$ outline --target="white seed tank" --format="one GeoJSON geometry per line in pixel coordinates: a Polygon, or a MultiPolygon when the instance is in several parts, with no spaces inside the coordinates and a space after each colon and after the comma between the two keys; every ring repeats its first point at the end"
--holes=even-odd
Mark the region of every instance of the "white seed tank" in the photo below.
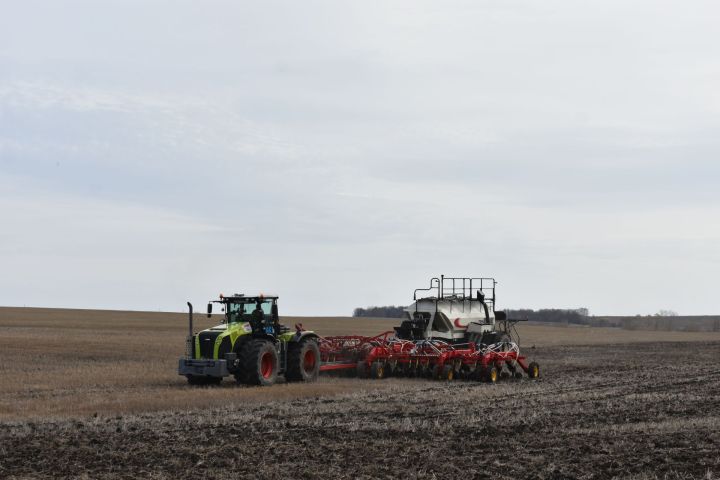
{"type": "MultiPolygon", "coordinates": [[[[397,337],[410,340],[429,339],[443,340],[452,343],[480,342],[483,336],[495,332],[496,313],[494,309],[496,281],[492,278],[448,277],[442,276],[438,278],[432,278],[428,288],[416,289],[414,293],[414,303],[405,309],[406,317],[400,327],[395,327],[397,337]]],[[[500,316],[504,316],[504,312],[498,312],[500,316]]]]}

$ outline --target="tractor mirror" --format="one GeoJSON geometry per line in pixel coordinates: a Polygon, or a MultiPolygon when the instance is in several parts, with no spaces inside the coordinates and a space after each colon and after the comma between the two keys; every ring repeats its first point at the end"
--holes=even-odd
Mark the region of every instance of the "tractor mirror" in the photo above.
{"type": "Polygon", "coordinates": [[[208,303],[207,310],[207,314],[208,318],[210,318],[212,313],[212,303],[208,303]]]}
{"type": "Polygon", "coordinates": [[[505,311],[495,311],[495,319],[498,321],[503,321],[507,319],[507,316],[505,311]]]}

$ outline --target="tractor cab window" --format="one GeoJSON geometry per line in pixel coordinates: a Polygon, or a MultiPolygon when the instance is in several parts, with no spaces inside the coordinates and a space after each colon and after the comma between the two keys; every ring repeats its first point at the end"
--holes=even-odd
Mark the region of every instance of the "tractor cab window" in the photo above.
{"type": "Polygon", "coordinates": [[[227,310],[228,323],[245,322],[250,322],[253,318],[253,312],[257,310],[258,304],[264,316],[270,318],[272,314],[272,308],[273,300],[263,300],[259,302],[253,301],[245,303],[229,303],[227,310]]]}
{"type": "Polygon", "coordinates": [[[244,317],[249,316],[252,312],[253,308],[249,304],[237,303],[229,303],[227,309],[227,315],[229,323],[233,323],[245,321],[244,317]]]}
{"type": "Polygon", "coordinates": [[[272,314],[272,300],[266,300],[261,303],[261,309],[265,315],[269,315],[268,316],[272,314]]]}

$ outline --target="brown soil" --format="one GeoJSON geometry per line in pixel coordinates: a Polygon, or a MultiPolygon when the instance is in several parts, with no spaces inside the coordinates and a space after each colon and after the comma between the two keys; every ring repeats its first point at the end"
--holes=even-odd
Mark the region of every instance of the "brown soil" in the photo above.
{"type": "MultiPolygon", "coordinates": [[[[0,425],[0,478],[371,478],[638,478],[715,478],[720,469],[720,342],[566,346],[540,346],[527,352],[544,367],[540,380],[505,381],[495,385],[461,381],[451,383],[394,377],[383,381],[320,379],[316,395],[299,398],[276,396],[285,386],[249,389],[235,388],[235,392],[253,391],[266,398],[244,401],[242,395],[222,406],[210,409],[191,408],[140,414],[109,415],[63,420],[7,421],[0,425]],[[352,393],[323,393],[334,382],[353,382],[357,387],[352,393]]],[[[201,395],[226,389],[194,388],[201,395]]],[[[190,388],[177,385],[177,392],[190,388]]]]}

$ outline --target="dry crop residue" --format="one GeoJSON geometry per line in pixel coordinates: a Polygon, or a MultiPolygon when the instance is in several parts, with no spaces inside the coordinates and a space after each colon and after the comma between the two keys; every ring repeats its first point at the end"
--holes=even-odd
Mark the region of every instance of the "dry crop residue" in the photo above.
{"type": "Polygon", "coordinates": [[[0,477],[177,478],[564,478],[716,478],[720,467],[720,342],[606,345],[602,346],[545,347],[527,352],[542,363],[544,376],[539,381],[509,381],[495,385],[459,381],[448,383],[414,379],[386,379],[382,389],[326,397],[274,400],[267,403],[233,404],[220,408],[48,422],[7,422],[0,426],[0,477]]]}

